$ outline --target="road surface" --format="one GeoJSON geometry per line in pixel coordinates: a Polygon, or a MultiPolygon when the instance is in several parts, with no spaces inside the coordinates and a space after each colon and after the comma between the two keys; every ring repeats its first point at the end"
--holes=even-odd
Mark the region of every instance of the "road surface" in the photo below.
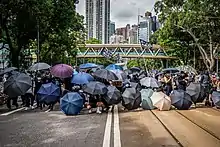
{"type": "Polygon", "coordinates": [[[133,111],[124,111],[121,106],[115,106],[110,109],[108,113],[98,114],[90,114],[86,111],[83,111],[81,115],[75,116],[66,116],[60,111],[58,106],[54,111],[48,112],[44,112],[47,110],[30,110],[26,111],[22,108],[15,111],[14,110],[9,112],[3,107],[0,108],[0,147],[7,147],[11,146],[18,147],[69,147],[220,147],[220,111],[213,108],[198,108],[185,111],[174,110],[168,111],[160,111],[156,110],[150,111],[139,110],[133,111]]]}

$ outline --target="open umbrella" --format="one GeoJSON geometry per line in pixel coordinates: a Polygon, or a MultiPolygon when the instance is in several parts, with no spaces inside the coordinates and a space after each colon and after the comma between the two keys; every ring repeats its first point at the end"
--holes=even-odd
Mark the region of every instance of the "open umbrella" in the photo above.
{"type": "Polygon", "coordinates": [[[141,91],[142,88],[140,84],[138,83],[133,82],[129,82],[129,83],[132,89],[133,88],[134,88],[138,90],[139,91],[141,91]]]}
{"type": "Polygon", "coordinates": [[[60,88],[56,85],[52,83],[46,83],[48,84],[44,84],[42,85],[37,93],[40,99],[38,99],[42,102],[45,102],[47,104],[53,103],[58,101],[60,94],[60,88]]]}
{"type": "Polygon", "coordinates": [[[162,72],[167,73],[175,73],[179,72],[179,70],[175,68],[165,68],[167,69],[163,69],[162,72]]]}
{"type": "Polygon", "coordinates": [[[132,73],[136,73],[137,72],[138,73],[142,70],[138,67],[133,67],[129,69],[132,73]]]}
{"type": "Polygon", "coordinates": [[[171,101],[170,97],[169,97],[165,94],[162,92],[154,92],[152,96],[150,97],[154,106],[158,108],[160,110],[165,111],[170,109],[171,107],[171,101]]]}
{"type": "Polygon", "coordinates": [[[77,93],[75,92],[70,92],[72,93],[68,93],[63,96],[60,100],[60,107],[63,113],[67,115],[75,115],[79,114],[83,107],[83,103],[84,101],[82,97],[77,93]]]}
{"type": "Polygon", "coordinates": [[[113,64],[108,65],[105,69],[110,70],[121,70],[122,72],[123,68],[119,65],[113,64]]]}
{"type": "Polygon", "coordinates": [[[172,92],[170,96],[171,100],[171,104],[177,108],[177,109],[182,110],[188,110],[192,104],[192,101],[190,95],[188,94],[183,90],[176,90],[172,91],[172,92]]]}
{"type": "Polygon", "coordinates": [[[122,97],[123,97],[122,101],[122,105],[129,110],[135,109],[139,108],[139,107],[141,103],[141,93],[134,88],[125,88],[127,89],[123,92],[122,97]]]}
{"type": "Polygon", "coordinates": [[[72,76],[73,72],[73,68],[70,66],[66,64],[58,64],[54,66],[51,68],[51,74],[56,77],[63,78],[73,77],[72,76]]]}
{"type": "Polygon", "coordinates": [[[101,95],[106,94],[108,90],[107,88],[103,83],[95,81],[92,81],[87,84],[83,86],[83,91],[90,94],[95,95],[101,95]]]}
{"type": "Polygon", "coordinates": [[[192,101],[195,103],[203,102],[205,98],[205,91],[203,86],[199,83],[190,83],[188,87],[186,89],[186,93],[188,93],[191,97],[192,101]]]}
{"type": "Polygon", "coordinates": [[[122,95],[120,91],[114,86],[109,86],[107,87],[108,91],[106,94],[106,96],[104,96],[104,98],[109,105],[116,104],[120,103],[122,95]]]}
{"type": "Polygon", "coordinates": [[[218,107],[220,107],[220,92],[214,91],[213,90],[212,97],[213,103],[218,107]]]}
{"type": "Polygon", "coordinates": [[[42,70],[49,69],[51,66],[46,63],[37,63],[33,65],[29,68],[29,71],[37,71],[42,70]]]}
{"type": "Polygon", "coordinates": [[[27,75],[23,73],[19,73],[21,74],[16,74],[9,77],[9,78],[4,84],[4,90],[7,95],[11,97],[14,97],[24,95],[28,90],[31,86],[32,85],[30,76],[27,75]]]}
{"type": "Polygon", "coordinates": [[[94,76],[102,79],[111,80],[118,80],[118,78],[114,73],[110,71],[105,69],[100,69],[102,70],[96,70],[98,71],[94,72],[94,76]]]}
{"type": "Polygon", "coordinates": [[[79,84],[80,85],[89,83],[89,82],[94,80],[94,79],[90,74],[83,72],[81,72],[77,74],[72,77],[71,83],[75,84],[79,84]]]}
{"type": "Polygon", "coordinates": [[[114,74],[115,72],[115,74],[118,78],[118,79],[123,81],[127,79],[127,77],[126,73],[121,70],[109,70],[112,71],[114,74]]]}
{"type": "Polygon", "coordinates": [[[182,71],[192,73],[197,74],[197,73],[196,69],[191,66],[187,65],[186,66],[182,65],[184,66],[180,66],[175,69],[179,69],[177,70],[182,71]]]}
{"type": "Polygon", "coordinates": [[[151,89],[143,89],[139,92],[141,92],[142,104],[141,105],[143,109],[148,110],[153,110],[154,108],[152,101],[150,98],[153,94],[155,92],[151,89]]]}
{"type": "Polygon", "coordinates": [[[13,71],[18,69],[15,67],[7,67],[9,68],[5,68],[2,72],[1,70],[0,75],[1,75],[12,72],[13,71]]]}
{"type": "Polygon", "coordinates": [[[80,69],[84,69],[95,68],[99,66],[93,63],[85,63],[87,64],[81,64],[79,67],[80,69]]]}
{"type": "Polygon", "coordinates": [[[147,77],[142,79],[141,78],[140,82],[142,86],[145,86],[149,88],[159,88],[159,84],[157,80],[155,78],[147,77]]]}

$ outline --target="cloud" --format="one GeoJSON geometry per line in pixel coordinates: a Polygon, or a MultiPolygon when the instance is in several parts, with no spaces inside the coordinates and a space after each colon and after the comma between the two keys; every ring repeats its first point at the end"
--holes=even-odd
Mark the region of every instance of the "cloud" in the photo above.
{"type": "MultiPolygon", "coordinates": [[[[146,11],[150,11],[153,9],[154,3],[157,1],[155,0],[111,0],[111,14],[110,12],[111,17],[111,21],[115,22],[116,23],[116,27],[123,27],[127,24],[137,24],[137,23],[138,9],[140,13],[141,14],[143,15],[146,11]]],[[[85,4],[84,6],[85,0],[80,0],[80,2],[77,7],[77,11],[81,14],[84,15],[85,13],[85,4]]]]}

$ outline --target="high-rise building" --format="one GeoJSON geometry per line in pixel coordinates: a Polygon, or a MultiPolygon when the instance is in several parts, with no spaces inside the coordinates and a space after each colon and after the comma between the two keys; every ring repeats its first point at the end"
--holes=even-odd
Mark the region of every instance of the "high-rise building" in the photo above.
{"type": "Polygon", "coordinates": [[[127,24],[126,27],[118,28],[116,30],[116,34],[118,35],[122,35],[124,37],[125,41],[127,41],[128,43],[129,39],[129,34],[130,28],[130,24],[127,24]]]}
{"type": "Polygon", "coordinates": [[[138,25],[132,25],[132,26],[129,32],[129,44],[137,44],[138,43],[137,36],[138,29],[138,25]]]}
{"type": "Polygon", "coordinates": [[[109,35],[111,36],[115,34],[115,22],[110,22],[110,34],[109,35]]]}
{"type": "Polygon", "coordinates": [[[115,34],[111,36],[110,39],[110,44],[121,44],[125,42],[124,36],[120,35],[115,35],[115,34]]]}
{"type": "Polygon", "coordinates": [[[102,43],[109,43],[110,25],[110,0],[86,0],[86,22],[87,34],[87,39],[94,38],[95,38],[102,41],[102,43]]]}

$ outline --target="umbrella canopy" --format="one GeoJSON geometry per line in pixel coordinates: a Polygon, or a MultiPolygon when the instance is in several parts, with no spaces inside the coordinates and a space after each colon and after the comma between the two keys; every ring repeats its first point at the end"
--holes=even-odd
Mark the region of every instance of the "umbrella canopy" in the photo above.
{"type": "Polygon", "coordinates": [[[139,91],[142,89],[141,85],[138,83],[132,82],[128,83],[130,84],[131,88],[135,88],[136,89],[139,91]]]}
{"type": "Polygon", "coordinates": [[[203,86],[199,83],[190,83],[190,84],[186,89],[186,93],[190,95],[193,102],[196,103],[203,102],[205,98],[205,91],[203,86]]]}
{"type": "Polygon", "coordinates": [[[2,72],[1,70],[0,75],[1,75],[12,72],[13,71],[19,69],[15,67],[7,67],[9,68],[5,68],[2,72]]]}
{"type": "Polygon", "coordinates": [[[127,79],[127,77],[126,73],[120,70],[109,70],[112,71],[114,74],[115,72],[115,74],[118,78],[118,79],[123,81],[127,79]]]}
{"type": "Polygon", "coordinates": [[[159,84],[157,80],[155,78],[147,77],[142,79],[141,78],[140,82],[142,86],[145,86],[149,88],[159,88],[159,84]]]}
{"type": "Polygon", "coordinates": [[[75,92],[70,92],[72,93],[68,93],[61,98],[60,101],[60,107],[62,112],[67,115],[75,115],[79,114],[83,107],[84,100],[83,99],[79,94],[75,92]]]}
{"type": "Polygon", "coordinates": [[[42,70],[49,69],[51,66],[46,63],[37,63],[33,65],[29,68],[29,71],[37,71],[42,70]]]}
{"type": "Polygon", "coordinates": [[[113,64],[108,65],[105,69],[110,70],[121,70],[122,72],[123,68],[119,65],[113,64]]]}
{"type": "Polygon", "coordinates": [[[187,65],[186,66],[182,65],[184,66],[180,66],[175,69],[179,69],[177,70],[182,71],[192,73],[197,74],[197,73],[196,69],[191,66],[187,65]]]}
{"type": "Polygon", "coordinates": [[[107,88],[103,83],[95,81],[92,81],[90,82],[83,87],[83,91],[90,94],[95,95],[101,95],[106,94],[108,90],[107,88]]]}
{"type": "Polygon", "coordinates": [[[80,69],[84,69],[95,68],[99,66],[93,63],[85,63],[87,64],[81,64],[79,67],[80,69]]]}
{"type": "Polygon", "coordinates": [[[179,70],[175,68],[165,68],[167,69],[163,69],[162,72],[167,73],[175,73],[179,72],[179,70]]]}
{"type": "Polygon", "coordinates": [[[105,97],[104,98],[109,105],[116,104],[120,103],[122,95],[120,91],[114,86],[109,86],[107,87],[108,91],[109,92],[107,92],[105,97]]]}
{"type": "Polygon", "coordinates": [[[44,103],[49,104],[56,102],[59,98],[60,94],[60,88],[56,85],[52,83],[46,83],[48,84],[44,84],[42,85],[37,93],[40,98],[41,103],[42,102],[46,102],[44,103]]]}
{"type": "Polygon", "coordinates": [[[122,105],[129,110],[136,109],[140,106],[141,102],[141,93],[139,91],[134,88],[126,88],[126,89],[122,95],[123,99],[122,100],[122,105]]]}
{"type": "Polygon", "coordinates": [[[220,93],[216,91],[213,91],[212,95],[212,99],[215,105],[219,107],[220,107],[220,93]]]}
{"type": "Polygon", "coordinates": [[[98,71],[94,72],[94,76],[102,79],[111,80],[118,80],[118,78],[114,73],[110,71],[105,69],[100,69],[102,70],[96,70],[98,71]]]}
{"type": "Polygon", "coordinates": [[[80,85],[89,83],[89,82],[94,80],[94,79],[90,74],[83,72],[81,72],[77,74],[72,77],[71,83],[75,84],[79,84],[80,85]]]}
{"type": "Polygon", "coordinates": [[[21,74],[16,74],[9,77],[9,78],[4,84],[4,90],[7,95],[11,97],[14,97],[24,95],[28,90],[31,86],[32,85],[30,76],[27,75],[23,73],[19,73],[21,74]]]}
{"type": "Polygon", "coordinates": [[[70,66],[66,64],[58,64],[54,66],[51,68],[51,74],[56,77],[63,78],[73,77],[72,76],[73,72],[73,68],[70,66]]]}
{"type": "Polygon", "coordinates": [[[171,94],[170,96],[171,100],[171,104],[177,108],[177,109],[182,110],[188,110],[192,104],[192,101],[190,95],[188,94],[183,90],[174,90],[171,94]]]}
{"type": "Polygon", "coordinates": [[[161,110],[165,111],[170,109],[171,107],[171,101],[170,97],[169,97],[165,94],[162,92],[154,92],[152,96],[151,97],[152,102],[154,106],[158,108],[160,110],[161,110]]]}
{"type": "Polygon", "coordinates": [[[152,101],[150,98],[153,94],[155,92],[151,89],[143,89],[139,92],[141,92],[142,104],[141,105],[143,109],[148,110],[153,110],[154,108],[152,101]]]}
{"type": "Polygon", "coordinates": [[[133,67],[129,69],[130,71],[134,72],[138,72],[138,73],[142,70],[138,67],[133,67]]]}

